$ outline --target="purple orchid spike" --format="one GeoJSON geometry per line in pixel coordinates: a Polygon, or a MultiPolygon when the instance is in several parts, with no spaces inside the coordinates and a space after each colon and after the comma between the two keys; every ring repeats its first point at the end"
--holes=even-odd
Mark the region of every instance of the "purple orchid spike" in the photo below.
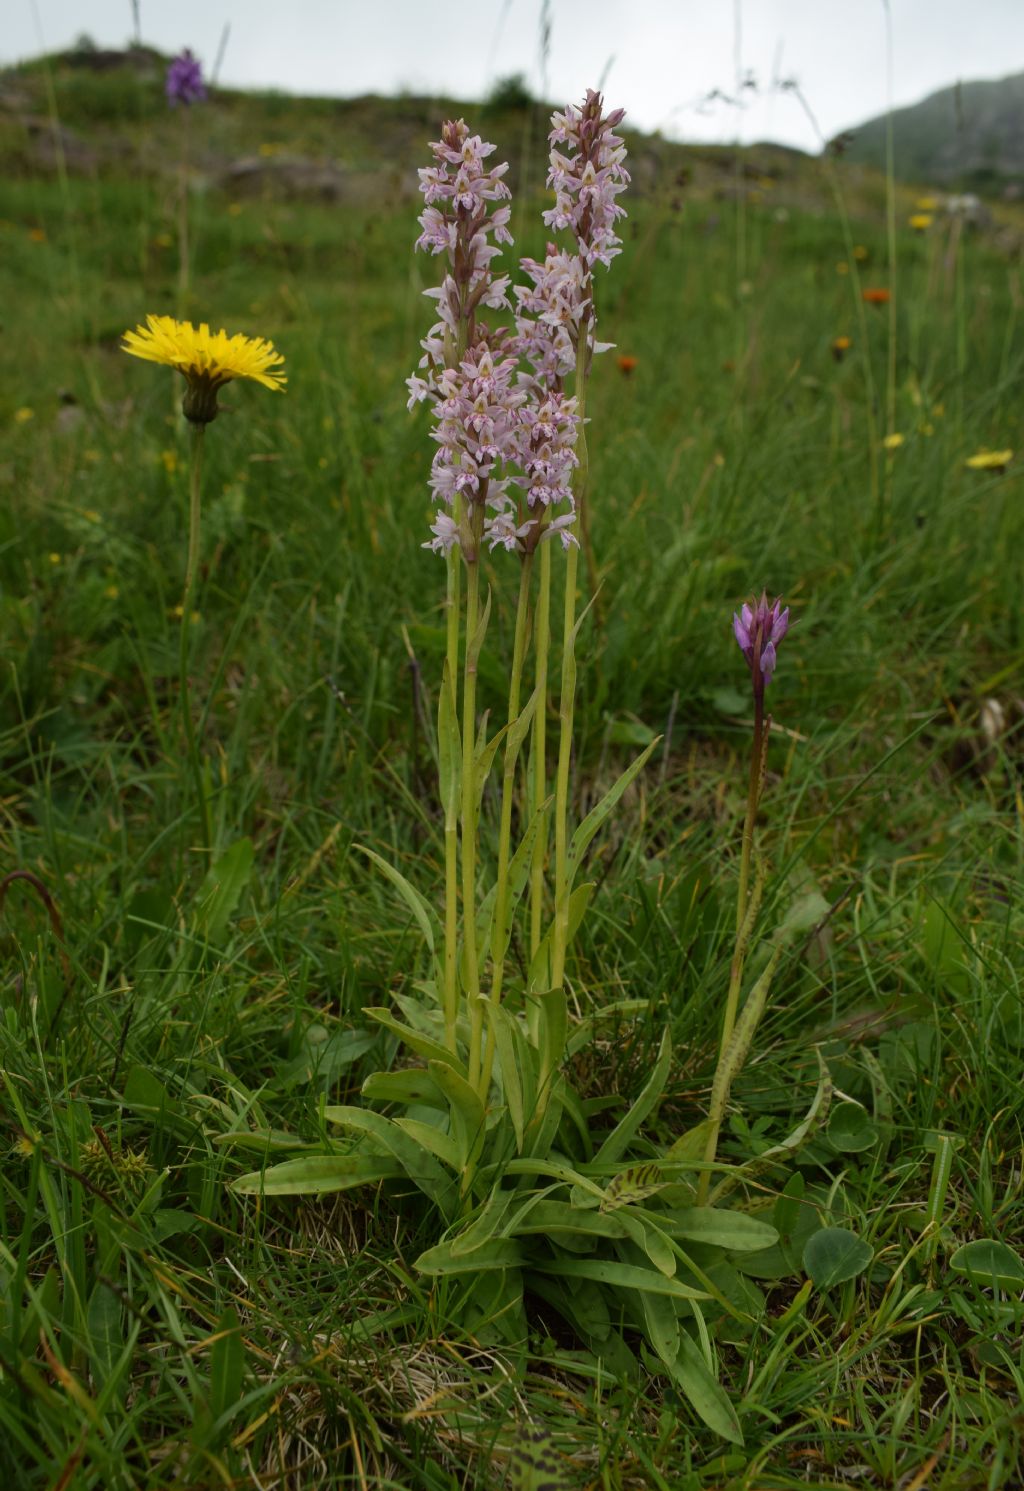
{"type": "Polygon", "coordinates": [[[181,54],[173,59],[168,68],[165,84],[165,92],[169,104],[173,107],[180,103],[189,106],[196,102],[206,101],[207,91],[202,77],[201,64],[187,47],[181,54]]]}
{"type": "Polygon", "coordinates": [[[777,648],[787,633],[789,625],[789,608],[782,609],[781,597],[769,606],[765,591],[753,606],[744,602],[739,613],[733,615],[733,633],[751,671],[756,691],[760,682],[762,687],[770,683],[777,660],[777,648]],[[759,668],[760,680],[754,671],[759,668]]]}

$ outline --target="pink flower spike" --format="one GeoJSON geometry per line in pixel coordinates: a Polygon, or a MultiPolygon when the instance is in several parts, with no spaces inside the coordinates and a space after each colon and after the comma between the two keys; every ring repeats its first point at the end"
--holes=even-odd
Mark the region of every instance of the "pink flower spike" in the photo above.
{"type": "Polygon", "coordinates": [[[733,634],[752,673],[755,693],[771,682],[777,662],[777,649],[789,630],[789,607],[783,609],[780,597],[770,606],[763,591],[760,599],[752,606],[744,602],[739,613],[733,615],[733,634]]]}

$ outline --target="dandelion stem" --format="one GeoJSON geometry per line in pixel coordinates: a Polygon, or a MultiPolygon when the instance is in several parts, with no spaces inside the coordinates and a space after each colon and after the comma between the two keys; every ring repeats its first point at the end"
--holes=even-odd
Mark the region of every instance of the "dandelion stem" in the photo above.
{"type": "Polygon", "coordinates": [[[192,715],[189,676],[189,646],[192,611],[198,573],[200,522],[200,500],[204,427],[201,423],[190,426],[194,432],[190,486],[189,533],[184,595],[180,625],[179,675],[182,712],[188,757],[197,799],[204,851],[208,854],[211,846],[209,811],[192,715]]]}
{"type": "MultiPolygon", "coordinates": [[[[492,1009],[500,1005],[510,915],[508,878],[511,850],[511,823],[517,752],[506,738],[502,791],[496,897],[492,939],[492,972],[489,999],[492,1009]]],[[[520,714],[521,682],[528,627],[529,597],[533,555],[527,553],[522,561],[515,627],[508,707],[508,725],[512,726],[520,714]]],[[[485,1103],[490,1084],[495,1045],[493,1020],[488,1028],[479,1094],[485,1103]]]]}

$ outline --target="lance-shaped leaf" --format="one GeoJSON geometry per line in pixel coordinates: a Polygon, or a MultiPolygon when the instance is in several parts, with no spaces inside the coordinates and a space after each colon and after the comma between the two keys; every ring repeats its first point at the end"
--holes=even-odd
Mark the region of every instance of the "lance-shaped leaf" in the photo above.
{"type": "Polygon", "coordinates": [[[785,1140],[741,1165],[729,1171],[714,1189],[708,1199],[713,1207],[739,1185],[747,1182],[779,1163],[789,1160],[821,1127],[829,1112],[833,1091],[831,1075],[819,1048],[815,1048],[819,1065],[819,1082],[807,1115],[785,1140]]]}
{"type": "Polygon", "coordinates": [[[454,1071],[448,1063],[432,1061],[428,1064],[431,1074],[448,1101],[451,1120],[451,1133],[459,1153],[459,1170],[465,1170],[476,1160],[483,1142],[485,1127],[485,1110],[479,1095],[466,1079],[454,1071]]]}
{"type": "Polygon", "coordinates": [[[394,885],[416,919],[430,953],[434,954],[435,938],[440,942],[441,932],[439,921],[433,909],[425,899],[396,868],[374,851],[365,846],[357,844],[356,848],[370,859],[394,885]]]}
{"type": "Polygon", "coordinates": [[[518,1151],[522,1153],[527,1124],[533,1117],[536,1098],[536,1050],[529,1043],[519,1021],[504,1008],[487,1004],[487,1014],[493,1027],[503,1094],[513,1126],[518,1151]]]}
{"type": "Polygon", "coordinates": [[[438,1042],[395,1019],[387,1008],[364,1007],[363,1012],[368,1018],[372,1018],[401,1039],[413,1052],[428,1060],[436,1060],[448,1065],[465,1076],[465,1065],[459,1057],[438,1042]]]}
{"type": "MultiPolygon", "coordinates": [[[[553,923],[544,935],[530,965],[528,977],[528,984],[531,989],[543,988],[549,981],[550,951],[553,929],[553,923]]],[[[587,882],[573,889],[569,899],[567,934],[567,946],[571,944],[582,921],[594,887],[594,882],[587,882]]]]}
{"type": "Polygon", "coordinates": [[[658,1057],[651,1075],[633,1104],[601,1146],[596,1157],[596,1163],[612,1163],[618,1160],[635,1137],[643,1123],[660,1100],[670,1072],[672,1051],[669,1032],[667,1026],[663,1033],[658,1057]]]}
{"type": "Polygon", "coordinates": [[[712,1373],[695,1341],[685,1331],[681,1334],[680,1349],[674,1362],[667,1364],[670,1376],[706,1425],[721,1437],[734,1444],[743,1445],[743,1436],[736,1413],[727,1395],[712,1373]]]}
{"type": "Polygon", "coordinates": [[[519,1266],[523,1261],[523,1255],[518,1245],[512,1240],[500,1238],[492,1240],[469,1254],[453,1253],[451,1242],[445,1242],[425,1251],[415,1261],[414,1266],[419,1272],[430,1275],[444,1275],[481,1272],[497,1269],[502,1270],[519,1266]]]}
{"type": "Polygon", "coordinates": [[[572,885],[585,851],[628,787],[640,772],[661,739],[659,735],[622,774],[606,795],[588,814],[576,829],[569,848],[567,861],[568,883],[572,885]]]}
{"type": "Polygon", "coordinates": [[[625,1263],[597,1258],[548,1260],[534,1265],[537,1270],[546,1275],[571,1279],[582,1278],[625,1289],[645,1291],[690,1301],[708,1299],[709,1295],[660,1272],[625,1263]]]}
{"type": "Polygon", "coordinates": [[[376,1148],[390,1154],[402,1167],[407,1177],[447,1216],[454,1206],[456,1199],[456,1189],[452,1178],[418,1140],[389,1118],[369,1110],[352,1106],[331,1106],[324,1109],[325,1119],[350,1131],[368,1135],[376,1148]]]}
{"type": "Polygon", "coordinates": [[[242,1195],[313,1195],[324,1194],[404,1176],[404,1167],[389,1155],[360,1153],[351,1154],[306,1156],[241,1176],[231,1183],[231,1188],[242,1195]]]}

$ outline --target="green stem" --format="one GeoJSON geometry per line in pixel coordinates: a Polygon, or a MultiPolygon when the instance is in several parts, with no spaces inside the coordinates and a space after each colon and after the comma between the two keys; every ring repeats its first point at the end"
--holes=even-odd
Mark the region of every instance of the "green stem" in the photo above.
{"type": "Polygon", "coordinates": [[[187,751],[199,810],[204,852],[208,854],[211,846],[211,835],[208,806],[192,716],[189,676],[189,648],[191,617],[198,572],[200,525],[200,499],[204,426],[196,423],[193,427],[193,453],[190,487],[189,534],[185,585],[180,628],[179,671],[182,712],[187,751]]]}
{"type": "Polygon", "coordinates": [[[480,640],[477,636],[479,625],[479,545],[484,514],[482,504],[474,502],[471,517],[475,542],[473,555],[465,554],[467,573],[466,602],[466,640],[463,697],[462,746],[462,890],[465,985],[470,1027],[469,1081],[472,1086],[479,1087],[482,1017],[476,926],[476,830],[477,826],[476,743],[476,685],[480,640]]]}
{"type": "MultiPolygon", "coordinates": [[[[743,830],[736,914],[736,931],[715,1078],[712,1089],[713,1099],[709,1115],[711,1126],[704,1155],[708,1166],[700,1176],[697,1193],[697,1204],[706,1205],[721,1124],[729,1090],[718,1082],[735,1025],[747,949],[753,930],[751,922],[757,907],[752,905],[749,882],[756,818],[761,793],[765,739],[763,684],[758,688],[755,675],[754,703],[755,711],[749,775],[748,798],[743,830]]],[[[759,666],[760,648],[755,657],[755,668],[759,666]]]]}
{"type": "MultiPolygon", "coordinates": [[[[563,983],[569,935],[568,828],[568,803],[576,678],[575,641],[578,546],[571,545],[567,554],[565,586],[559,714],[559,746],[556,776],[555,827],[555,918],[552,943],[551,986],[558,989],[563,983]]],[[[583,321],[579,332],[575,389],[579,422],[577,449],[579,463],[573,474],[573,488],[578,519],[576,528],[581,529],[587,494],[588,456],[585,423],[585,413],[589,344],[589,321],[583,321]]]]}
{"type": "MultiPolygon", "coordinates": [[[[511,823],[517,753],[507,741],[505,750],[501,808],[496,898],[492,939],[492,973],[489,1002],[494,1009],[500,1004],[502,990],[510,913],[508,876],[511,853],[511,823]]],[[[526,645],[530,587],[533,555],[527,553],[522,562],[515,626],[508,708],[508,725],[512,726],[520,712],[522,670],[526,645]]],[[[479,1095],[486,1104],[493,1066],[495,1037],[493,1020],[488,1027],[479,1095]]]]}
{"type": "MultiPolygon", "coordinates": [[[[458,933],[458,805],[456,796],[453,792],[444,804],[445,818],[445,915],[444,948],[444,1013],[447,1045],[454,1052],[457,1048],[458,988],[457,961],[458,933]]],[[[461,555],[454,547],[447,555],[446,675],[441,686],[449,689],[452,720],[457,718],[458,692],[461,555]]]]}
{"type": "MultiPolygon", "coordinates": [[[[532,727],[532,811],[537,814],[545,800],[547,791],[546,766],[547,689],[550,636],[551,562],[551,543],[547,542],[540,545],[540,565],[539,588],[536,618],[535,653],[537,701],[532,727]]],[[[544,892],[544,867],[547,849],[547,828],[542,824],[535,842],[531,867],[530,906],[530,953],[532,961],[540,946],[543,934],[544,892]]]]}

